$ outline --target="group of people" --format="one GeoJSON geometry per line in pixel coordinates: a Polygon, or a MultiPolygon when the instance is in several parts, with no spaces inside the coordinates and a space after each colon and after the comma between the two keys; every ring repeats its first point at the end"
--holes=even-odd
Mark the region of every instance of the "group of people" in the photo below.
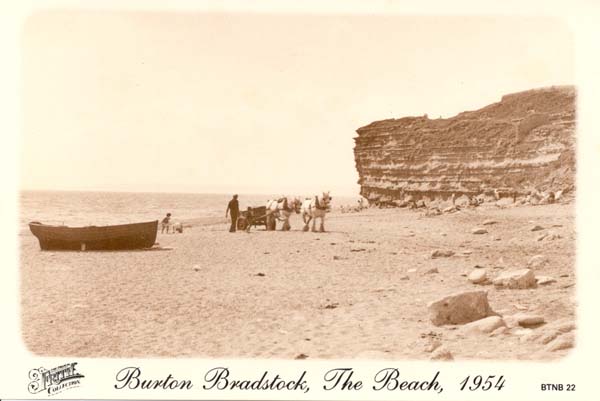
{"type": "MultiPolygon", "coordinates": [[[[228,204],[225,217],[231,216],[231,223],[230,232],[236,232],[237,220],[240,215],[239,208],[238,196],[239,195],[235,194],[228,204]]],[[[183,232],[183,225],[179,222],[172,222],[172,213],[167,213],[165,217],[161,221],[161,234],[166,232],[167,234],[171,231],[174,232],[183,232]]]]}

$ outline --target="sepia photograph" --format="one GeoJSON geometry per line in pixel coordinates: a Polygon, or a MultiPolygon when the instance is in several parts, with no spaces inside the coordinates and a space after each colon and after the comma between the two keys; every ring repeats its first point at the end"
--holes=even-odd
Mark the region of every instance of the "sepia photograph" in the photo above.
{"type": "Polygon", "coordinates": [[[597,112],[600,89],[600,6],[577,0],[569,8],[554,2],[423,2],[332,0],[148,0],[49,0],[0,6],[0,82],[2,194],[1,198],[0,357],[12,363],[0,364],[0,399],[235,400],[593,399],[596,380],[594,364],[600,355],[597,310],[600,273],[596,233],[599,222],[600,142],[597,112]]]}
{"type": "Polygon", "coordinates": [[[22,121],[19,186],[19,260],[21,336],[26,348],[36,356],[110,358],[229,358],[304,359],[556,361],[576,348],[577,317],[575,255],[577,97],[573,34],[563,21],[547,17],[475,16],[340,15],[56,9],[32,14],[22,29],[22,121]]]}

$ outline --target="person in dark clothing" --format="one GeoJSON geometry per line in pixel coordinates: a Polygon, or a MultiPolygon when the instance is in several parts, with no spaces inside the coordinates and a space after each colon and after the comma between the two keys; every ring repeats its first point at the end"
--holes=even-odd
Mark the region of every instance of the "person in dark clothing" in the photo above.
{"type": "Polygon", "coordinates": [[[239,195],[235,194],[228,204],[226,212],[226,218],[228,217],[228,213],[230,213],[231,217],[231,226],[229,231],[231,232],[235,232],[236,231],[237,221],[239,214],[239,203],[237,199],[239,195]]]}
{"type": "Polygon", "coordinates": [[[164,233],[165,229],[166,229],[168,235],[170,225],[171,213],[167,213],[165,217],[162,219],[161,224],[161,234],[164,233]]]}

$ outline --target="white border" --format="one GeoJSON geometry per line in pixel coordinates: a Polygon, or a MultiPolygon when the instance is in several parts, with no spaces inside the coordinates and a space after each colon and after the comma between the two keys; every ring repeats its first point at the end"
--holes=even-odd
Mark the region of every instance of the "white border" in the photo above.
{"type": "Polygon", "coordinates": [[[175,399],[420,399],[487,399],[491,400],[510,399],[594,399],[596,394],[595,364],[599,355],[597,343],[600,334],[596,309],[599,299],[600,259],[597,255],[598,238],[595,234],[600,224],[599,214],[596,210],[600,202],[597,186],[600,181],[600,125],[597,120],[600,108],[600,45],[600,8],[592,1],[567,2],[531,1],[455,2],[333,1],[155,1],[65,1],[28,2],[11,6],[3,5],[0,17],[0,38],[4,57],[1,67],[2,152],[0,160],[3,182],[0,216],[2,223],[2,273],[0,300],[2,307],[0,382],[0,398],[36,398],[27,392],[29,370],[40,366],[51,367],[70,362],[69,358],[45,358],[34,356],[26,350],[20,337],[18,274],[17,208],[20,105],[19,90],[19,48],[20,32],[28,15],[45,8],[66,8],[125,10],[191,10],[200,11],[370,14],[551,16],[567,20],[575,35],[576,49],[576,84],[578,88],[577,221],[577,271],[578,335],[576,348],[568,357],[556,362],[461,362],[443,363],[403,361],[395,362],[337,361],[219,360],[183,359],[114,360],[110,359],[77,358],[78,368],[85,376],[81,387],[62,393],[55,398],[78,399],[175,399]],[[368,379],[382,367],[398,367],[407,377],[428,378],[440,368],[445,389],[443,394],[398,392],[385,393],[366,390],[353,393],[320,391],[322,375],[332,367],[354,367],[357,375],[368,379]],[[249,378],[257,377],[265,369],[293,377],[308,369],[311,391],[307,394],[275,392],[206,392],[200,389],[204,372],[215,366],[227,366],[249,378]],[[163,377],[170,373],[179,378],[191,378],[196,385],[190,392],[143,391],[120,391],[114,389],[116,371],[127,366],[140,366],[151,377],[163,377]],[[468,374],[488,374],[505,375],[508,385],[499,393],[470,393],[457,391],[459,381],[468,374]],[[540,392],[539,383],[576,383],[576,392],[540,392]]]}

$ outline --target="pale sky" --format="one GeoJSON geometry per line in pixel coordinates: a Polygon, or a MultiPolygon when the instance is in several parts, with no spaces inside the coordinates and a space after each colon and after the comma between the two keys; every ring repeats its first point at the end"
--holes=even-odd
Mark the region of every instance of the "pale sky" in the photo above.
{"type": "Polygon", "coordinates": [[[502,17],[409,17],[174,13],[82,12],[43,12],[30,17],[23,32],[23,126],[21,154],[21,185],[23,189],[52,189],[175,192],[315,193],[326,189],[345,196],[359,193],[353,151],[355,130],[376,120],[428,114],[430,118],[450,117],[462,111],[476,109],[500,100],[503,94],[539,87],[574,83],[573,39],[567,26],[554,19],[502,17]]]}

